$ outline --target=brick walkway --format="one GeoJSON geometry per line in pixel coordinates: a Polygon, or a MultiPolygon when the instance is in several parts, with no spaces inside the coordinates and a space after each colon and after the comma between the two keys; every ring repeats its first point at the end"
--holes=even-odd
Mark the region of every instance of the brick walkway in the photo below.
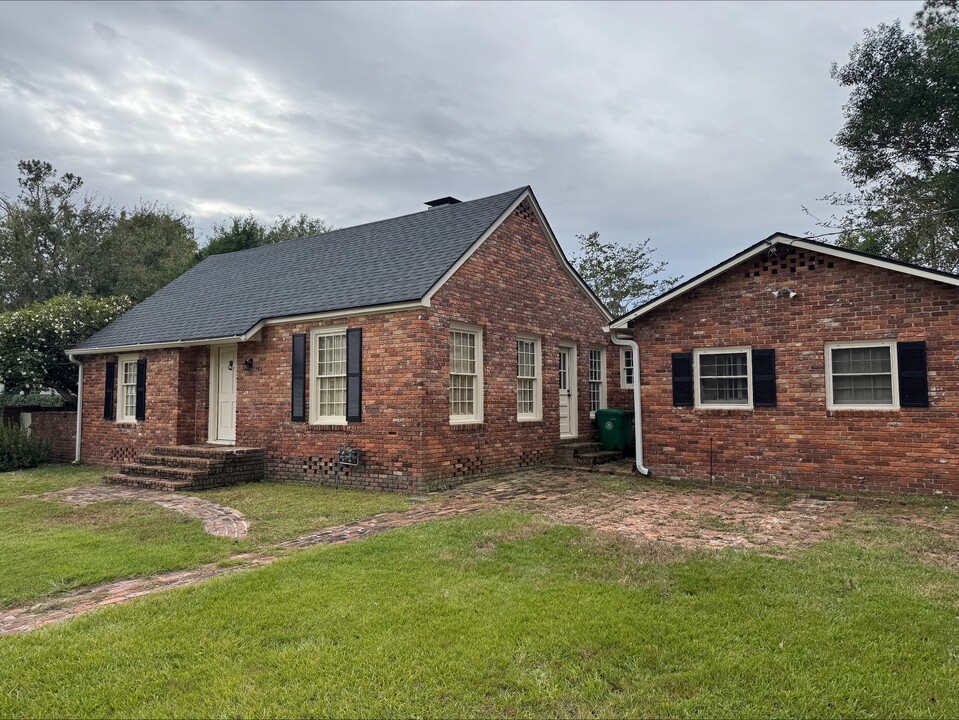
{"type": "Polygon", "coordinates": [[[236,510],[196,497],[179,493],[106,485],[97,485],[65,489],[44,494],[41,498],[57,500],[78,507],[99,502],[134,500],[148,502],[199,519],[208,534],[235,539],[245,538],[248,530],[248,524],[243,515],[236,510]]]}
{"type": "MultiPolygon", "coordinates": [[[[619,478],[620,488],[609,486],[609,480],[593,472],[551,469],[529,471],[473,482],[433,497],[437,502],[394,513],[387,513],[313,532],[277,545],[276,550],[289,551],[324,544],[340,544],[409,525],[495,508],[510,508],[538,513],[560,523],[578,525],[633,538],[674,543],[684,547],[754,549],[775,554],[785,548],[805,546],[821,541],[857,507],[855,502],[831,502],[786,496],[785,502],[773,497],[744,490],[674,487],[619,478]]],[[[28,631],[104,607],[165,590],[184,586],[272,563],[277,556],[262,553],[232,556],[230,566],[207,565],[192,569],[101,584],[54,596],[28,606],[0,611],[0,636],[28,631]]],[[[244,537],[248,525],[239,512],[189,495],[111,486],[93,486],[56,491],[42,496],[80,506],[108,500],[145,500],[201,519],[208,533],[230,537],[244,537]]]]}
{"type": "Polygon", "coordinates": [[[618,480],[621,488],[611,488],[607,480],[593,472],[569,470],[534,470],[467,484],[448,492],[449,500],[504,504],[542,514],[559,523],[583,526],[640,539],[671,542],[685,547],[756,549],[762,552],[775,553],[785,548],[807,546],[822,540],[855,510],[857,503],[848,501],[825,501],[795,496],[785,496],[785,503],[776,496],[725,487],[721,489],[670,486],[636,480],[618,480]]]}
{"type": "MultiPolygon", "coordinates": [[[[279,556],[263,554],[244,554],[231,557],[229,566],[210,564],[187,570],[163,573],[146,578],[135,578],[89,586],[47,598],[32,605],[0,611],[0,636],[26,632],[102,608],[157,592],[195,584],[214,578],[270,564],[279,556]]],[[[328,528],[282,543],[277,549],[300,549],[323,544],[340,544],[397,528],[482,510],[488,506],[478,503],[470,503],[463,505],[434,505],[417,507],[405,512],[386,513],[328,528]]],[[[153,492],[132,489],[131,492],[153,492]]],[[[88,489],[102,489],[97,486],[88,489]]]]}

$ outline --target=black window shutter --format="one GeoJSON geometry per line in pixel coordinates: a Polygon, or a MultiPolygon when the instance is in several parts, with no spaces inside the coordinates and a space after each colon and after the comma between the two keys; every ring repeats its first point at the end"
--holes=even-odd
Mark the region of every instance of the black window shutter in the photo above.
{"type": "Polygon", "coordinates": [[[141,421],[145,420],[146,395],[147,373],[147,359],[139,359],[136,366],[137,370],[135,393],[135,414],[136,420],[141,421]]]}
{"type": "Polygon", "coordinates": [[[116,370],[117,362],[107,362],[105,370],[105,388],[104,397],[103,418],[107,420],[114,420],[116,407],[115,398],[116,370]]]}
{"type": "Polygon", "coordinates": [[[362,418],[362,328],[349,328],[346,334],[347,373],[346,382],[346,421],[351,422],[361,422],[362,418]]]}
{"type": "Polygon", "coordinates": [[[900,407],[929,407],[927,371],[927,359],[926,342],[903,342],[897,343],[900,407]]]}
{"type": "Polygon", "coordinates": [[[776,388],[775,351],[771,349],[753,349],[752,357],[753,407],[776,407],[776,388]]]}
{"type": "Polygon", "coordinates": [[[292,369],[291,420],[295,422],[304,422],[306,418],[306,405],[305,401],[306,383],[306,334],[294,334],[292,340],[292,369]]]}
{"type": "Polygon", "coordinates": [[[679,407],[690,407],[694,405],[693,384],[693,369],[692,352],[672,353],[672,371],[673,405],[679,407]]]}

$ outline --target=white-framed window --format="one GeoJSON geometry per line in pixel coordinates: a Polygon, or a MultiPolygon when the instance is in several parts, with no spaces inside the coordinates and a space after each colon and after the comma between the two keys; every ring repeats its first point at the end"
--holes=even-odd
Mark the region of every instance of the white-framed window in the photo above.
{"type": "Polygon", "coordinates": [[[517,420],[522,421],[532,421],[542,419],[542,375],[541,342],[537,336],[517,336],[516,346],[517,370],[516,392],[517,398],[517,420]]]}
{"type": "Polygon", "coordinates": [[[899,409],[898,375],[896,341],[890,340],[837,343],[826,343],[825,348],[827,399],[827,409],[899,409]]]}
{"type": "Polygon", "coordinates": [[[590,417],[594,417],[596,411],[606,406],[606,354],[605,349],[589,348],[589,383],[590,417]]]}
{"type": "Polygon", "coordinates": [[[634,383],[635,371],[634,354],[632,349],[627,347],[620,347],[620,379],[622,388],[632,388],[634,383]]]}
{"type": "Polygon", "coordinates": [[[310,355],[311,371],[310,421],[314,424],[346,424],[346,329],[341,327],[316,329],[311,334],[311,351],[310,355]]]}
{"type": "Polygon", "coordinates": [[[450,332],[450,424],[483,422],[483,366],[482,329],[470,326],[452,325],[450,332]]]}
{"type": "Polygon", "coordinates": [[[123,355],[118,357],[117,369],[117,398],[116,423],[136,423],[136,401],[137,367],[138,355],[123,355]]]}
{"type": "Polygon", "coordinates": [[[732,347],[694,350],[694,394],[696,407],[720,409],[751,409],[753,405],[751,354],[751,347],[732,347]]]}

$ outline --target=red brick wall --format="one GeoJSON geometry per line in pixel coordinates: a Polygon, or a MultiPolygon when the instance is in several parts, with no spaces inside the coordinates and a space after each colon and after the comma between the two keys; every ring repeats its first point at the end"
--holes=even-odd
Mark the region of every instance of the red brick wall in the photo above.
{"type": "MultiPolygon", "coordinates": [[[[340,483],[356,486],[405,491],[414,487],[417,454],[424,430],[420,418],[425,392],[419,379],[424,363],[427,308],[417,311],[372,314],[333,321],[290,324],[265,327],[260,341],[241,344],[238,349],[237,444],[266,448],[269,478],[290,481],[328,483],[335,482],[337,450],[341,443],[360,449],[363,468],[341,472],[340,483]],[[344,425],[318,425],[291,421],[291,350],[293,333],[308,333],[320,327],[361,327],[363,331],[363,421],[344,425]],[[253,358],[253,371],[241,369],[247,358],[253,358]]],[[[310,351],[309,341],[307,347],[308,388],[307,405],[309,417],[310,351]]]]}
{"type": "MultiPolygon", "coordinates": [[[[195,441],[188,430],[196,413],[195,401],[199,394],[188,391],[196,385],[196,358],[206,353],[206,348],[188,348],[146,351],[138,354],[147,359],[147,400],[145,420],[137,423],[121,423],[104,419],[105,368],[108,361],[116,361],[116,354],[84,357],[83,420],[81,443],[81,458],[86,462],[115,466],[133,460],[141,453],[155,446],[181,444],[195,441]]],[[[205,424],[202,439],[206,439],[205,424]]]]}
{"type": "Polygon", "coordinates": [[[639,319],[634,334],[641,347],[643,419],[645,458],[654,475],[708,481],[711,439],[715,480],[756,485],[867,491],[877,490],[959,495],[959,288],[820,254],[803,252],[771,267],[759,260],[749,261],[639,319]],[[927,342],[930,407],[883,411],[827,411],[824,343],[881,339],[927,342]],[[749,410],[712,410],[672,407],[671,353],[721,346],[747,346],[776,349],[778,407],[749,410]],[[772,297],[772,291],[787,286],[798,293],[793,299],[772,297]]]}
{"type": "MultiPolygon", "coordinates": [[[[264,327],[257,340],[237,346],[237,445],[266,448],[268,477],[289,481],[333,483],[338,446],[345,444],[360,449],[363,466],[340,473],[342,484],[393,490],[409,490],[461,481],[468,476],[549,461],[559,443],[557,347],[561,340],[578,345],[579,437],[586,440],[596,436],[589,414],[588,346],[607,348],[608,405],[631,407],[628,393],[619,389],[619,351],[602,334],[605,318],[561,266],[527,202],[505,221],[434,297],[429,308],[264,327]],[[363,421],[342,426],[316,426],[291,420],[291,335],[329,326],[363,328],[363,421]],[[484,327],[485,418],[482,426],[449,426],[449,322],[459,321],[484,327]],[[518,332],[542,336],[544,420],[525,424],[516,421],[515,343],[518,332]],[[252,358],[252,370],[243,367],[252,358]]],[[[85,359],[83,458],[115,466],[156,445],[206,442],[208,431],[209,347],[148,352],[147,418],[142,423],[122,425],[102,419],[105,356],[85,359]]]]}
{"type": "Polygon", "coordinates": [[[30,431],[32,435],[48,441],[51,445],[51,454],[50,459],[56,462],[72,462],[75,458],[76,418],[76,411],[39,411],[35,410],[30,412],[31,420],[30,431]]]}
{"type": "Polygon", "coordinates": [[[428,373],[425,379],[426,399],[423,422],[427,430],[421,451],[424,483],[442,483],[476,473],[502,470],[550,461],[561,441],[559,435],[558,345],[563,341],[577,344],[578,408],[579,440],[595,439],[596,431],[589,414],[588,350],[591,345],[607,350],[607,396],[614,404],[623,400],[618,390],[619,354],[601,331],[607,321],[586,294],[562,267],[526,200],[432,298],[429,319],[428,373]],[[449,333],[451,321],[483,327],[485,403],[484,421],[481,425],[451,426],[449,422],[449,333]],[[543,421],[519,422],[516,418],[516,335],[533,334],[541,337],[543,374],[543,421]]]}

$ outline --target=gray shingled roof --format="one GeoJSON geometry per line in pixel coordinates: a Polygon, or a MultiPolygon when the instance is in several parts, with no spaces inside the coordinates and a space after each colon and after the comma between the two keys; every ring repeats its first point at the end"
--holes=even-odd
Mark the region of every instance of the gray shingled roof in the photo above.
{"type": "Polygon", "coordinates": [[[419,300],[527,188],[523,187],[496,195],[272,245],[207,258],[75,348],[90,349],[240,336],[265,319],[419,300]]]}

